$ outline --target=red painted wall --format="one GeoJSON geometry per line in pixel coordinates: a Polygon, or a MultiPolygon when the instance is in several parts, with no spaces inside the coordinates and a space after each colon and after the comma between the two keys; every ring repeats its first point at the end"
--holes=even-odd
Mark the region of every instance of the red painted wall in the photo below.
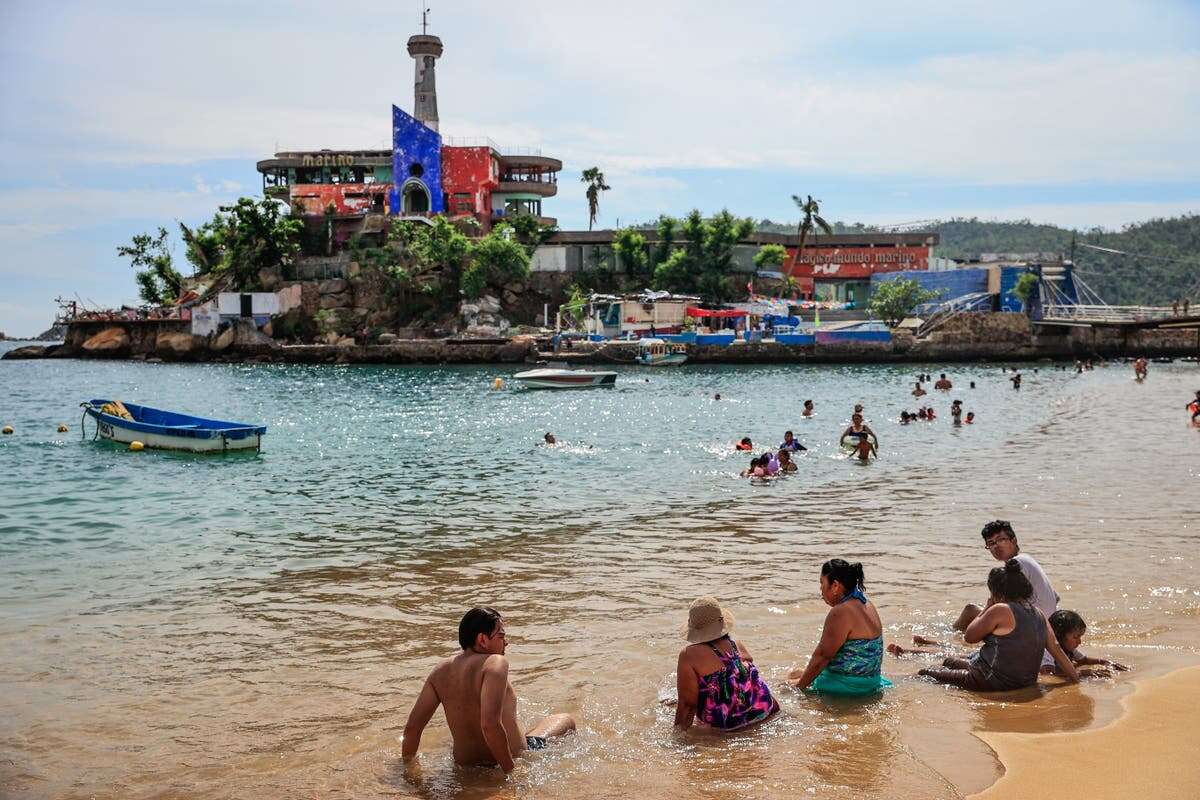
{"type": "Polygon", "coordinates": [[[336,215],[360,215],[371,211],[374,198],[378,195],[384,196],[383,205],[377,210],[386,211],[387,193],[392,184],[374,183],[376,184],[296,184],[290,187],[289,197],[293,207],[301,207],[305,215],[323,215],[330,204],[334,205],[336,215]]]}
{"type": "Polygon", "coordinates": [[[928,269],[930,247],[810,247],[804,249],[803,257],[797,262],[796,248],[788,248],[789,258],[785,265],[785,272],[798,278],[813,278],[818,280],[865,279],[876,273],[928,269]]]}
{"type": "Polygon", "coordinates": [[[490,220],[492,209],[491,199],[492,191],[498,183],[498,170],[489,147],[463,147],[443,146],[441,158],[442,166],[442,188],[449,199],[448,213],[452,216],[463,214],[475,214],[486,220],[490,220]],[[460,206],[454,195],[466,193],[472,197],[469,210],[460,206]]]}

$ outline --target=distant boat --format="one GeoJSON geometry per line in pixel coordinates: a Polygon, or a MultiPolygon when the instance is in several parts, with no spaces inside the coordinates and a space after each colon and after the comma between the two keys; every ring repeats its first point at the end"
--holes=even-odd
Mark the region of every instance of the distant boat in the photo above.
{"type": "Polygon", "coordinates": [[[529,388],[563,389],[574,388],[586,388],[615,385],[617,373],[610,371],[590,371],[547,368],[543,368],[517,373],[513,377],[529,388]]]}
{"type": "Polygon", "coordinates": [[[665,366],[680,365],[686,362],[688,357],[686,345],[667,342],[657,338],[646,338],[639,341],[639,352],[636,358],[637,363],[647,366],[665,366]]]}
{"type": "Polygon", "coordinates": [[[86,415],[92,417],[97,423],[96,437],[122,443],[140,442],[147,447],[198,452],[223,452],[233,450],[260,449],[262,436],[266,434],[266,426],[202,418],[130,403],[99,399],[80,404],[86,415]]]}

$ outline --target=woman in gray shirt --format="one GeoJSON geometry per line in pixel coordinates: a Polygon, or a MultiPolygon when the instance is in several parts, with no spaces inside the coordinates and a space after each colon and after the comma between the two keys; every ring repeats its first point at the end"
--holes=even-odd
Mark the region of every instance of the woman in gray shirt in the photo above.
{"type": "Polygon", "coordinates": [[[968,658],[946,658],[941,669],[921,669],[918,674],[973,691],[1005,691],[1036,685],[1044,651],[1049,651],[1063,674],[1072,682],[1079,681],[1078,672],[1061,648],[1044,615],[1032,603],[1033,588],[1017,559],[1009,559],[1003,566],[991,569],[987,581],[991,597],[983,612],[968,625],[963,637],[969,643],[984,642],[979,651],[968,658]]]}

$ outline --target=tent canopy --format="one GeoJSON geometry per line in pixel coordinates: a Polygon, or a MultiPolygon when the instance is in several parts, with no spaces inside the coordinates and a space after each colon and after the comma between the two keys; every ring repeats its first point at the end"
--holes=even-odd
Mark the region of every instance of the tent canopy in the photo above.
{"type": "Polygon", "coordinates": [[[687,307],[686,312],[687,316],[694,317],[699,317],[738,318],[748,316],[748,312],[743,310],[735,309],[710,310],[693,307],[687,307]]]}

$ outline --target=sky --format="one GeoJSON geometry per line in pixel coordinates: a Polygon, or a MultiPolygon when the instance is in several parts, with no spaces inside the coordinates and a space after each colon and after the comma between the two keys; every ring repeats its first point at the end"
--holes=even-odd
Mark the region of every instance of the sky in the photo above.
{"type": "MultiPolygon", "coordinates": [[[[796,219],[791,194],[814,195],[827,219],[890,225],[959,215],[1114,228],[1150,218],[1200,212],[1200,2],[861,2],[834,4],[783,2],[530,0],[514,3],[430,0],[430,28],[446,45],[436,70],[442,134],[452,139],[490,138],[503,148],[535,148],[564,161],[559,194],[543,206],[566,229],[587,228],[581,170],[598,165],[613,188],[601,196],[601,228],[700,209],[782,221],[796,219]]],[[[230,199],[262,195],[255,163],[279,150],[390,148],[390,105],[412,110],[413,65],[404,43],[420,26],[420,0],[362,2],[28,3],[0,0],[0,148],[7,165],[0,177],[0,330],[11,336],[39,334],[53,319],[56,295],[106,307],[137,301],[132,269],[115,252],[134,235],[164,226],[172,231],[176,261],[187,269],[175,222],[200,223],[230,199]]]]}

